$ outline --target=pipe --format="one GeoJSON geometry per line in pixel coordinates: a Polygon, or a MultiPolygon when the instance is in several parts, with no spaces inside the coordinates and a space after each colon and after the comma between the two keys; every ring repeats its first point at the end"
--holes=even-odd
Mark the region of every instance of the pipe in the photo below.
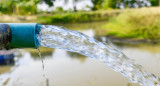
{"type": "Polygon", "coordinates": [[[9,26],[10,25],[4,24],[0,24],[0,49],[6,48],[6,50],[9,45],[11,41],[12,33],[11,35],[11,30],[9,26]]]}
{"type": "Polygon", "coordinates": [[[2,45],[0,44],[1,45],[0,48],[10,49],[15,48],[37,48],[39,45],[38,41],[36,37],[36,34],[38,34],[40,30],[40,25],[37,23],[4,23],[6,24],[2,23],[0,25],[0,40],[3,40],[0,43],[2,43],[2,45]],[[1,36],[2,34],[2,38],[1,36]],[[4,32],[6,33],[3,33],[4,32]]]}

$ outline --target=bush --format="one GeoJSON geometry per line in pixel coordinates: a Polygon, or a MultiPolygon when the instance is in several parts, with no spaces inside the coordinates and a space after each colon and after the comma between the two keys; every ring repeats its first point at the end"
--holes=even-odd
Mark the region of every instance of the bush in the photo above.
{"type": "Polygon", "coordinates": [[[37,12],[37,5],[39,2],[39,0],[0,0],[0,11],[5,14],[18,14],[25,15],[36,14],[37,12]]]}
{"type": "Polygon", "coordinates": [[[118,0],[104,0],[102,6],[103,9],[107,9],[116,8],[116,4],[118,0]]]}
{"type": "Polygon", "coordinates": [[[62,13],[64,14],[60,13],[52,15],[44,15],[38,16],[38,18],[37,22],[40,23],[46,24],[61,23],[71,23],[84,22],[88,22],[102,20],[106,20],[110,17],[108,16],[112,16],[112,14],[106,13],[108,15],[104,15],[101,11],[97,12],[76,12],[72,13],[74,12],[66,13],[62,13]]]}
{"type": "Polygon", "coordinates": [[[61,7],[56,7],[56,11],[59,12],[64,12],[63,8],[61,7]]]}
{"type": "Polygon", "coordinates": [[[154,6],[158,6],[159,4],[159,0],[150,0],[150,1],[153,7],[154,6]]]}

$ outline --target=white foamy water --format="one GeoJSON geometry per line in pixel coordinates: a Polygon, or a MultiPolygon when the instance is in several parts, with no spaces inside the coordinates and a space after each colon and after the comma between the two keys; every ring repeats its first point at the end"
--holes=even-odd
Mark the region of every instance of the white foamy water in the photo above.
{"type": "Polygon", "coordinates": [[[95,39],[84,34],[76,31],[66,29],[62,27],[60,27],[49,25],[42,25],[41,27],[40,34],[37,34],[37,37],[39,41],[39,45],[45,47],[55,48],[62,49],[73,52],[76,52],[89,57],[103,61],[106,65],[112,69],[117,72],[120,72],[123,76],[128,78],[129,80],[129,82],[138,83],[143,86],[160,86],[160,79],[154,75],[149,73],[144,70],[144,68],[139,65],[134,63],[134,61],[125,56],[123,53],[113,48],[108,44],[105,44],[96,40],[95,39]]]}

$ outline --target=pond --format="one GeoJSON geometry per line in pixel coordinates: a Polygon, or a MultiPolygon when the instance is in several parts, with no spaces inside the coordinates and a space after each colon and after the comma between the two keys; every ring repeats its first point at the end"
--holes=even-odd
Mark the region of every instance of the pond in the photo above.
{"type": "MultiPolygon", "coordinates": [[[[76,53],[73,53],[66,51],[58,49],[42,48],[40,48],[42,55],[43,60],[44,58],[45,74],[48,79],[47,83],[46,84],[45,77],[43,77],[43,73],[42,64],[38,54],[37,50],[33,49],[23,49],[11,50],[14,51],[15,58],[15,62],[14,64],[4,65],[0,65],[0,86],[54,86],[140,86],[137,84],[129,83],[126,78],[125,78],[118,72],[113,71],[113,70],[108,67],[102,62],[95,59],[92,59],[76,53]]],[[[98,30],[100,26],[106,23],[107,22],[92,22],[94,23],[89,23],[81,24],[61,25],[68,28],[71,27],[71,29],[75,29],[95,38],[100,41],[109,43],[116,48],[121,51],[125,54],[130,58],[135,60],[135,62],[141,65],[150,73],[152,73],[160,77],[160,45],[158,44],[137,44],[117,43],[113,43],[108,39],[104,36],[100,36],[98,30]]]]}

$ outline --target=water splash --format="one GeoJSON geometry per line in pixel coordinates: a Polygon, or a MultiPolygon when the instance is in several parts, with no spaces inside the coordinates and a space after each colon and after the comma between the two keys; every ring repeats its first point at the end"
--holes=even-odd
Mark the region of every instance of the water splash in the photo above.
{"type": "Polygon", "coordinates": [[[41,28],[40,34],[37,34],[37,37],[39,41],[39,45],[45,47],[55,48],[62,49],[73,52],[76,52],[89,57],[101,60],[102,61],[109,67],[111,68],[115,71],[120,72],[123,76],[128,78],[130,82],[137,83],[138,83],[143,86],[160,86],[160,79],[154,75],[149,73],[144,70],[144,68],[139,65],[134,63],[134,61],[125,56],[123,53],[113,48],[108,44],[105,44],[96,40],[95,39],[84,34],[76,31],[66,29],[66,28],[48,25],[42,25],[41,28]]]}

